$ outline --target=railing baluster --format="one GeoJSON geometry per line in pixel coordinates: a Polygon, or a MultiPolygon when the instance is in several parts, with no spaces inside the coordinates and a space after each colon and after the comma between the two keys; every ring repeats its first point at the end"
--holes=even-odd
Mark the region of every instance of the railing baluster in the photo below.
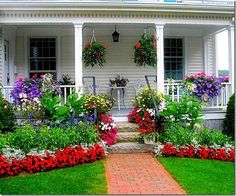
{"type": "Polygon", "coordinates": [[[179,103],[180,100],[180,96],[179,98],[180,93],[179,90],[180,92],[180,87],[181,86],[177,85],[177,100],[179,103]]]}

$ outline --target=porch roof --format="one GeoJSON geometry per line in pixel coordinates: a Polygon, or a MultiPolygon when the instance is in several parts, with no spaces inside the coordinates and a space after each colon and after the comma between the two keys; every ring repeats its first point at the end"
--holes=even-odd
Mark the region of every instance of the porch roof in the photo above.
{"type": "Polygon", "coordinates": [[[176,2],[165,2],[165,0],[2,0],[0,3],[0,10],[58,10],[62,11],[67,10],[78,10],[89,11],[93,10],[99,11],[103,10],[110,11],[130,11],[135,12],[139,11],[143,12],[148,11],[169,12],[182,13],[201,13],[230,14],[234,14],[234,0],[225,0],[221,1],[217,0],[176,0],[176,2]]]}

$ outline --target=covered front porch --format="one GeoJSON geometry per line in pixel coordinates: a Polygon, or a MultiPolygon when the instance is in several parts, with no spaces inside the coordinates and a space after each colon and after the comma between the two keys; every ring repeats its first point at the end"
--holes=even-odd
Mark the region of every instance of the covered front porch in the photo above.
{"type": "MultiPolygon", "coordinates": [[[[3,86],[2,90],[7,99],[11,99],[9,91],[11,90],[14,83],[19,77],[29,77],[35,74],[52,73],[58,81],[61,79],[62,74],[68,74],[76,84],[70,85],[62,84],[64,92],[63,100],[66,101],[66,97],[74,88],[83,92],[93,92],[93,82],[91,77],[95,78],[96,93],[102,93],[111,94],[110,79],[114,79],[118,75],[128,78],[129,82],[124,89],[124,95],[120,97],[120,109],[128,109],[132,107],[132,100],[135,96],[139,86],[146,86],[145,75],[157,75],[157,80],[151,78],[150,83],[155,86],[159,92],[171,95],[172,100],[179,100],[182,93],[180,82],[184,79],[185,75],[194,74],[201,72],[217,75],[218,71],[216,65],[216,45],[215,38],[216,34],[224,30],[228,31],[229,38],[227,43],[229,50],[229,82],[225,83],[221,95],[210,102],[206,107],[208,109],[224,110],[227,104],[229,98],[233,91],[233,27],[226,22],[219,24],[194,24],[194,22],[188,24],[164,23],[130,23],[122,22],[114,23],[82,23],[51,25],[30,24],[4,25],[1,28],[1,37],[4,42],[4,55],[5,60],[1,79],[3,86]],[[157,47],[157,67],[137,67],[133,61],[133,48],[145,30],[148,35],[154,34],[158,38],[157,47]],[[84,43],[89,42],[93,35],[92,30],[93,28],[96,40],[104,44],[107,49],[106,62],[103,67],[84,67],[82,60],[82,51],[84,43]],[[119,42],[113,42],[112,37],[116,23],[116,31],[120,33],[119,42]],[[168,77],[176,80],[171,84],[167,82],[168,77]]],[[[112,95],[118,100],[117,91],[113,91],[112,95]]]]}

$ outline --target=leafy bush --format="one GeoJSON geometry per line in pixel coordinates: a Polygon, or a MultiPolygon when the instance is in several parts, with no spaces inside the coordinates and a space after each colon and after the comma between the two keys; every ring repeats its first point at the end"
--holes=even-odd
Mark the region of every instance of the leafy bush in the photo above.
{"type": "Polygon", "coordinates": [[[0,91],[0,133],[4,133],[9,132],[13,130],[16,123],[16,119],[15,115],[13,111],[13,106],[5,99],[3,97],[0,91]]]}
{"type": "Polygon", "coordinates": [[[104,94],[100,94],[98,95],[84,95],[84,108],[85,112],[89,113],[89,114],[93,113],[95,108],[96,108],[98,114],[105,113],[109,112],[111,110],[115,103],[115,99],[111,96],[104,94]]]}
{"type": "Polygon", "coordinates": [[[33,126],[29,125],[25,125],[16,129],[15,132],[6,135],[6,142],[1,134],[0,137],[0,149],[4,147],[7,141],[10,147],[18,149],[22,149],[25,152],[29,152],[33,148],[35,148],[47,150],[62,149],[66,147],[71,145],[88,144],[93,144],[98,142],[98,133],[94,125],[87,123],[81,122],[76,125],[67,126],[61,127],[57,126],[52,128],[45,126],[42,127],[37,130],[33,126]]]}
{"type": "Polygon", "coordinates": [[[211,130],[204,128],[203,128],[197,136],[197,140],[199,144],[203,145],[207,145],[208,146],[216,144],[222,146],[223,146],[227,143],[231,144],[232,142],[232,140],[226,135],[221,132],[222,131],[216,130],[211,130]]]}
{"type": "Polygon", "coordinates": [[[164,132],[160,134],[159,140],[163,143],[169,142],[175,145],[179,145],[181,146],[194,144],[206,146],[211,146],[216,144],[217,145],[224,146],[227,144],[233,144],[231,138],[221,132],[222,131],[212,129],[212,130],[206,128],[202,128],[197,132],[190,128],[185,128],[181,126],[181,125],[177,123],[173,123],[172,125],[167,128],[164,132]]]}
{"type": "Polygon", "coordinates": [[[0,154],[2,151],[2,149],[6,147],[7,143],[6,135],[0,134],[0,154]]]}
{"type": "Polygon", "coordinates": [[[26,126],[18,127],[16,128],[15,132],[11,133],[10,132],[7,136],[7,140],[9,143],[9,145],[10,147],[18,149],[18,148],[23,150],[24,152],[28,152],[34,147],[36,143],[35,139],[36,137],[36,133],[34,127],[33,127],[30,125],[24,125],[26,126]]]}
{"type": "Polygon", "coordinates": [[[162,133],[160,134],[159,139],[162,143],[170,142],[171,143],[175,145],[186,145],[190,144],[194,137],[194,133],[191,129],[187,128],[185,128],[176,123],[174,123],[162,133]]]}
{"type": "MultiPolygon", "coordinates": [[[[148,87],[147,87],[140,89],[138,92],[138,96],[132,101],[134,106],[138,108],[144,108],[153,109],[154,107],[154,105],[153,100],[152,100],[150,91],[148,87]]],[[[154,99],[158,107],[163,100],[163,94],[161,93],[157,93],[155,89],[155,87],[151,87],[151,89],[153,92],[154,99]]]]}
{"type": "Polygon", "coordinates": [[[233,94],[230,98],[228,104],[227,103],[227,108],[226,115],[224,121],[224,131],[225,133],[233,138],[235,137],[235,108],[235,94],[233,94]]]}
{"type": "Polygon", "coordinates": [[[200,101],[194,97],[189,95],[185,94],[179,102],[177,101],[173,101],[169,98],[171,97],[166,97],[166,107],[161,113],[160,111],[160,115],[164,117],[167,126],[171,125],[174,122],[178,123],[182,126],[185,127],[189,127],[193,128],[195,124],[200,124],[203,122],[202,117],[201,119],[202,115],[200,112],[202,111],[202,105],[200,101]]]}

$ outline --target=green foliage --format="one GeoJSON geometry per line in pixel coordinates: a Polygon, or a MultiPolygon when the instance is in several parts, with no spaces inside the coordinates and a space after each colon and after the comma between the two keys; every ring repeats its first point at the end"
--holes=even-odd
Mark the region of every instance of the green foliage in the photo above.
{"type": "Polygon", "coordinates": [[[4,134],[0,134],[0,154],[2,151],[2,149],[6,147],[8,143],[7,142],[6,135],[4,134]]]}
{"type": "Polygon", "coordinates": [[[114,105],[115,103],[115,99],[113,97],[106,94],[101,94],[97,95],[84,95],[84,104],[83,104],[85,112],[90,113],[92,113],[94,109],[96,109],[98,114],[102,113],[106,113],[110,111],[114,105]]]}
{"type": "Polygon", "coordinates": [[[73,92],[73,93],[68,96],[67,99],[67,103],[65,105],[71,108],[74,114],[74,115],[79,116],[83,111],[83,109],[84,97],[80,97],[79,99],[78,94],[73,92]]]}
{"type": "Polygon", "coordinates": [[[0,150],[8,145],[13,148],[20,149],[27,153],[33,148],[53,150],[59,148],[57,149],[62,149],[66,147],[71,145],[88,144],[93,144],[98,142],[98,134],[97,130],[93,124],[83,123],[85,122],[81,122],[76,125],[66,126],[61,127],[57,126],[57,127],[50,128],[46,126],[39,127],[38,131],[32,125],[25,125],[16,129],[15,132],[9,134],[5,136],[0,134],[0,150]]]}
{"type": "Polygon", "coordinates": [[[174,123],[168,128],[161,134],[160,133],[159,140],[163,143],[170,142],[175,145],[186,145],[190,144],[194,137],[194,133],[191,129],[187,128],[185,128],[176,123],[174,123]]]}
{"type": "Polygon", "coordinates": [[[197,136],[197,140],[199,144],[204,145],[211,145],[216,144],[222,146],[224,146],[226,143],[231,144],[232,144],[232,140],[228,136],[223,134],[220,130],[211,130],[204,128],[203,127],[197,136]]]}
{"type": "Polygon", "coordinates": [[[18,127],[16,128],[15,132],[11,133],[10,132],[7,136],[7,140],[8,142],[10,147],[18,149],[22,149],[25,152],[29,152],[35,145],[36,132],[35,132],[34,128],[30,125],[24,125],[26,126],[18,127]]]}
{"type": "Polygon", "coordinates": [[[40,101],[42,105],[45,112],[45,118],[49,119],[49,120],[53,119],[56,109],[59,105],[61,101],[62,100],[58,97],[53,96],[51,92],[46,92],[40,99],[40,101]]]}
{"type": "Polygon", "coordinates": [[[170,142],[174,144],[174,145],[178,145],[182,146],[191,144],[195,141],[197,144],[205,146],[210,146],[216,144],[222,146],[226,146],[224,145],[229,144],[233,145],[231,138],[221,132],[221,131],[217,130],[204,128],[204,127],[197,131],[195,131],[189,127],[187,128],[184,127],[177,123],[172,123],[164,132],[160,134],[159,139],[159,141],[163,143],[170,142]]]}
{"type": "Polygon", "coordinates": [[[233,94],[230,98],[228,104],[227,103],[227,108],[226,115],[224,121],[224,131],[225,133],[233,138],[235,137],[235,94],[233,94]]]}
{"type": "MultiPolygon", "coordinates": [[[[153,109],[154,107],[154,105],[153,100],[152,100],[150,91],[148,87],[147,87],[140,89],[138,92],[138,96],[132,101],[134,106],[138,108],[144,108],[153,109]]],[[[163,100],[163,94],[161,93],[157,93],[155,89],[155,87],[151,87],[151,89],[153,93],[154,99],[158,107],[163,100]]]]}
{"type": "Polygon", "coordinates": [[[180,185],[187,193],[189,195],[235,195],[235,181],[234,174],[235,176],[234,167],[235,164],[231,162],[227,162],[216,160],[199,159],[187,158],[165,158],[159,157],[158,159],[170,173],[177,181],[180,185]]]}
{"type": "Polygon", "coordinates": [[[95,65],[99,65],[101,68],[106,61],[106,48],[100,43],[96,41],[94,41],[90,43],[85,43],[85,47],[84,45],[82,56],[83,62],[86,68],[87,67],[91,66],[94,67],[95,65]]]}
{"type": "Polygon", "coordinates": [[[5,133],[13,131],[16,123],[16,119],[13,108],[12,104],[7,101],[7,100],[3,98],[1,91],[0,92],[0,133],[5,133]]]}
{"type": "Polygon", "coordinates": [[[137,66],[145,66],[147,65],[155,68],[157,60],[156,45],[156,39],[154,36],[150,36],[145,34],[143,34],[138,42],[134,47],[134,64],[135,62],[137,66]]]}
{"type": "Polygon", "coordinates": [[[1,179],[0,188],[2,194],[10,195],[11,194],[16,195],[20,194],[25,195],[31,195],[38,194],[47,195],[51,194],[58,195],[84,195],[107,194],[107,189],[106,178],[104,166],[102,161],[97,161],[97,162],[79,165],[71,168],[60,169],[52,171],[33,174],[27,174],[11,177],[1,179]]]}
{"type": "Polygon", "coordinates": [[[178,123],[182,126],[185,127],[189,127],[193,128],[195,124],[200,124],[203,122],[202,118],[202,114],[200,113],[202,110],[202,103],[196,98],[192,96],[185,94],[179,102],[177,101],[171,101],[170,97],[166,97],[166,108],[159,114],[165,118],[165,122],[167,126],[171,125],[174,122],[178,123]]]}

